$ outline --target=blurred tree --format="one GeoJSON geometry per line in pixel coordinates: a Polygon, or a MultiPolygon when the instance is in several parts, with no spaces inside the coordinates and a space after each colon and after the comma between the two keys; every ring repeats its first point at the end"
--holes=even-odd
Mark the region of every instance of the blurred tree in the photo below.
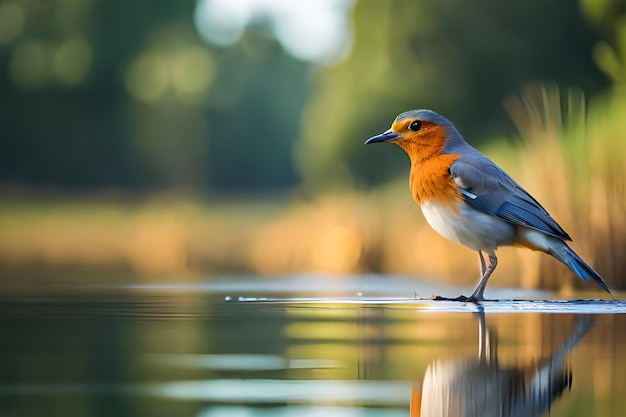
{"type": "Polygon", "coordinates": [[[604,32],[608,35],[612,34],[616,24],[623,20],[624,16],[626,13],[626,1],[622,0],[580,0],[580,4],[584,15],[586,17],[600,30],[604,32]]]}
{"type": "Polygon", "coordinates": [[[241,42],[230,48],[211,47],[202,41],[192,24],[196,1],[139,0],[131,2],[95,0],[52,0],[38,3],[9,0],[0,4],[0,176],[0,182],[34,186],[48,185],[77,189],[110,187],[123,188],[158,188],[181,187],[222,191],[237,191],[291,187],[298,181],[291,156],[293,144],[298,131],[301,111],[308,96],[309,64],[292,58],[268,35],[269,29],[262,23],[251,29],[241,42]]]}
{"type": "Polygon", "coordinates": [[[626,85],[626,1],[622,0],[581,0],[582,9],[584,14],[592,24],[604,33],[606,39],[599,41],[595,46],[593,53],[594,58],[597,64],[612,81],[615,87],[623,90],[626,85]]]}
{"type": "Polygon", "coordinates": [[[211,96],[208,118],[210,137],[209,175],[214,186],[222,190],[241,190],[286,189],[295,185],[298,180],[292,155],[295,141],[298,135],[303,109],[309,97],[309,64],[292,58],[271,38],[258,33],[258,28],[245,35],[241,42],[234,47],[220,50],[215,54],[225,66],[211,96]]]}
{"type": "MultiPolygon", "coordinates": [[[[449,115],[472,142],[506,131],[508,122],[500,101],[531,80],[553,80],[562,85],[576,85],[592,94],[604,86],[604,80],[590,58],[591,48],[600,38],[584,24],[575,2],[499,2],[495,0],[461,3],[450,0],[394,0],[386,2],[360,0],[354,13],[355,46],[348,59],[337,66],[319,70],[314,91],[310,85],[310,64],[290,57],[276,41],[271,23],[258,21],[235,46],[220,48],[203,43],[193,24],[196,1],[136,0],[63,0],[33,1],[5,0],[0,6],[0,182],[80,188],[103,187],[136,188],[182,187],[234,192],[289,188],[299,183],[299,172],[310,186],[321,189],[338,184],[381,181],[407,168],[402,154],[389,147],[375,152],[360,147],[365,138],[386,128],[397,113],[410,108],[429,107],[449,115]]],[[[613,8],[594,7],[600,27],[613,8]]],[[[605,54],[603,69],[611,74],[611,54],[605,54]]],[[[582,0],[583,5],[618,1],[582,0]]]]}
{"type": "Polygon", "coordinates": [[[314,96],[306,109],[297,156],[304,178],[310,187],[318,189],[334,184],[382,181],[408,168],[401,153],[389,148],[370,151],[361,147],[365,139],[387,128],[399,112],[414,108],[430,108],[448,116],[473,144],[497,134],[512,132],[512,127],[502,107],[502,100],[532,80],[552,80],[561,85],[581,87],[592,95],[606,86],[606,81],[593,62],[590,51],[600,36],[586,26],[576,3],[534,0],[523,2],[488,0],[460,3],[454,0],[390,1],[360,0],[354,11],[355,44],[351,56],[342,64],[319,72],[314,96]]]}

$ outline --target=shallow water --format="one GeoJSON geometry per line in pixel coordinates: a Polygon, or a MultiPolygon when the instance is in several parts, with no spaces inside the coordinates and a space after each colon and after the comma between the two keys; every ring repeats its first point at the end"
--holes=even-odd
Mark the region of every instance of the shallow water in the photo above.
{"type": "Polygon", "coordinates": [[[366,276],[343,279],[327,277],[286,277],[269,280],[233,277],[182,285],[60,285],[43,287],[13,286],[0,288],[0,416],[280,416],[415,416],[420,415],[509,416],[626,416],[626,302],[589,299],[558,300],[550,293],[499,290],[486,293],[502,300],[481,305],[415,299],[412,288],[429,295],[432,285],[399,278],[366,276]]]}

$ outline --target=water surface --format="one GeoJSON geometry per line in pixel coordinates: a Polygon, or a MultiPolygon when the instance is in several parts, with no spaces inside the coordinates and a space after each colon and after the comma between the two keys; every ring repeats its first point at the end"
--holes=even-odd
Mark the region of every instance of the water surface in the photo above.
{"type": "Polygon", "coordinates": [[[268,282],[257,278],[228,277],[187,284],[17,286],[0,289],[0,416],[350,416],[483,415],[623,416],[626,409],[626,367],[625,302],[617,300],[597,300],[586,295],[584,299],[562,300],[547,292],[491,291],[499,300],[478,305],[414,299],[415,288],[428,295],[432,285],[396,277],[357,277],[343,281],[327,277],[277,278],[268,282]]]}

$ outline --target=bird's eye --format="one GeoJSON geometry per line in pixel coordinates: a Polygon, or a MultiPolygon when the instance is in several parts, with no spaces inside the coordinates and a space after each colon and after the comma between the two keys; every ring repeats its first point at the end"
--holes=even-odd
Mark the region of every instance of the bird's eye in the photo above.
{"type": "Polygon", "coordinates": [[[420,130],[422,126],[421,121],[417,120],[415,120],[409,124],[409,130],[416,132],[420,130]]]}

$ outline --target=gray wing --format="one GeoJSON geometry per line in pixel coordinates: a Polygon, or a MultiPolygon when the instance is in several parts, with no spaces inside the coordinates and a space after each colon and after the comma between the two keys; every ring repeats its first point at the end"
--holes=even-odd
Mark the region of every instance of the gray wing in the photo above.
{"type": "Polygon", "coordinates": [[[461,189],[462,194],[466,203],[478,210],[501,218],[513,224],[532,228],[563,240],[572,240],[569,236],[560,226],[534,198],[498,166],[482,154],[477,152],[468,156],[462,156],[453,163],[450,169],[451,174],[461,189]]]}

